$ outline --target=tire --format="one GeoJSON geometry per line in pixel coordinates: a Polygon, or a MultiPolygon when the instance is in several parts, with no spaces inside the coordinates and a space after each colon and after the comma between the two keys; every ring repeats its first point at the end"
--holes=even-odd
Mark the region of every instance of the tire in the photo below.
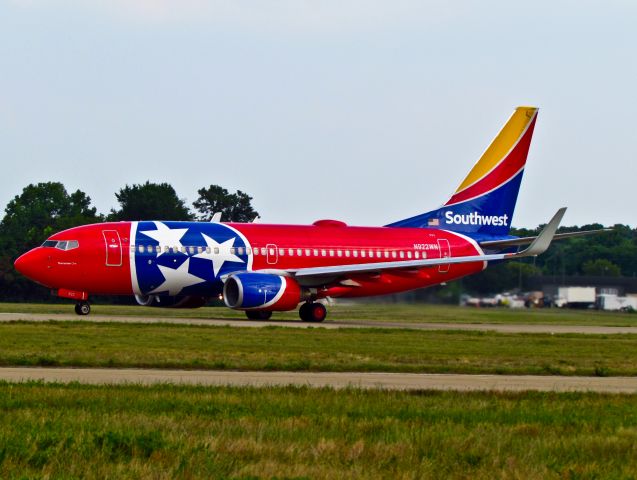
{"type": "Polygon", "coordinates": [[[325,320],[327,313],[327,309],[323,304],[316,302],[312,303],[306,303],[302,305],[299,311],[299,314],[302,320],[306,322],[319,323],[325,320]]]}
{"type": "Polygon", "coordinates": [[[265,321],[270,319],[272,315],[272,311],[254,310],[248,310],[245,312],[248,319],[253,320],[261,320],[265,321]]]}
{"type": "Polygon", "coordinates": [[[75,305],[75,313],[78,315],[87,315],[90,313],[91,309],[90,304],[87,302],[80,302],[75,305]]]}

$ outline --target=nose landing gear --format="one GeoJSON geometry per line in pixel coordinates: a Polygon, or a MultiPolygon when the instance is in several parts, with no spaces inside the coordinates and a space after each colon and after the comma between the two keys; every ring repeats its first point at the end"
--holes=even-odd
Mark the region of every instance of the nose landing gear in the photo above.
{"type": "Polygon", "coordinates": [[[91,309],[90,304],[86,301],[79,301],[75,306],[75,313],[78,315],[87,315],[90,313],[91,309]]]}
{"type": "Polygon", "coordinates": [[[323,304],[316,302],[311,303],[309,302],[302,305],[299,310],[299,315],[302,321],[307,322],[319,323],[325,320],[327,313],[326,307],[323,304]]]}

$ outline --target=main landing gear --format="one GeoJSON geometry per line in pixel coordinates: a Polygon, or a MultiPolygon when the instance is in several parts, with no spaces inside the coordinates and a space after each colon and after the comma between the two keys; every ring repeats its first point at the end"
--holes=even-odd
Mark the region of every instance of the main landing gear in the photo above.
{"type": "Polygon", "coordinates": [[[86,301],[79,301],[75,306],[75,313],[78,315],[87,315],[90,313],[91,309],[90,304],[86,301]]]}
{"type": "Polygon", "coordinates": [[[309,303],[304,303],[300,308],[299,315],[302,321],[307,322],[319,323],[326,319],[327,312],[326,307],[322,304],[317,302],[309,303]]]}

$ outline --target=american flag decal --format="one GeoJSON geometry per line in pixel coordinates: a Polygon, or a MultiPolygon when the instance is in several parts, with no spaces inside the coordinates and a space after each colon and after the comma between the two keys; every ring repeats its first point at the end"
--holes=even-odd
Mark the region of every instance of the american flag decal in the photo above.
{"type": "Polygon", "coordinates": [[[440,222],[438,218],[432,218],[428,220],[428,226],[439,226],[440,224],[440,222]]]}

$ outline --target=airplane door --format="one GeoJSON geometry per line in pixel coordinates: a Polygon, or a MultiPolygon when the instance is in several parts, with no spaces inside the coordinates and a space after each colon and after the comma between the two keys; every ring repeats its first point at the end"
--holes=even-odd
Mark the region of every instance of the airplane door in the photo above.
{"type": "Polygon", "coordinates": [[[119,234],[116,230],[103,230],[103,235],[105,243],[106,253],[105,266],[115,267],[122,266],[122,249],[121,240],[119,234]]]}
{"type": "Polygon", "coordinates": [[[278,261],[278,249],[276,245],[274,244],[267,244],[266,247],[266,260],[267,264],[272,265],[276,264],[278,261]]]}
{"type": "MultiPolygon", "coordinates": [[[[440,253],[440,258],[450,258],[451,254],[449,241],[446,239],[439,238],[437,241],[439,247],[440,253]]],[[[450,264],[440,264],[439,267],[439,273],[445,273],[449,272],[450,264]]]]}

